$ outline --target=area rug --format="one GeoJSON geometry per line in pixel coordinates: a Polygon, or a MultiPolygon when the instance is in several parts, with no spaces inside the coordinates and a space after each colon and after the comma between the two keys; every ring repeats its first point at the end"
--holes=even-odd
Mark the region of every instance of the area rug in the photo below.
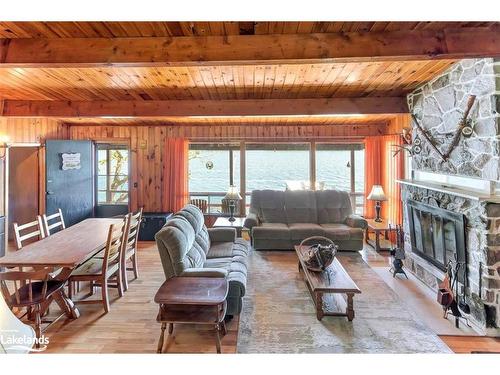
{"type": "MultiPolygon", "coordinates": [[[[337,258],[363,292],[354,297],[355,318],[351,323],[342,317],[324,317],[322,321],[317,320],[313,303],[301,275],[298,271],[295,252],[286,252],[254,251],[249,259],[249,277],[240,320],[237,349],[238,353],[450,353],[451,351],[446,345],[433,331],[413,317],[399,298],[363,260],[359,254],[341,255],[337,258]]],[[[329,299],[324,302],[327,308],[342,307],[343,300],[329,299]]]]}

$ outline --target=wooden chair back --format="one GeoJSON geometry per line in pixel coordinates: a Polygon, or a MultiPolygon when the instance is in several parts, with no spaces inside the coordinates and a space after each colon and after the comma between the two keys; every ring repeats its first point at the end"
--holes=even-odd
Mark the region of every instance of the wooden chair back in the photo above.
{"type": "Polygon", "coordinates": [[[192,199],[191,198],[190,203],[198,207],[203,213],[207,213],[208,209],[208,201],[204,199],[192,199]]]}
{"type": "Polygon", "coordinates": [[[124,246],[124,256],[128,250],[132,249],[136,249],[137,245],[138,237],[139,233],[140,225],[142,218],[143,209],[141,208],[138,212],[134,214],[130,213],[128,215],[127,224],[125,230],[125,240],[123,244],[124,246]]]}
{"type": "Polygon", "coordinates": [[[43,216],[43,220],[45,232],[47,236],[49,236],[53,233],[55,228],[66,229],[65,224],[63,216],[61,209],[57,209],[59,210],[57,212],[53,214],[48,216],[45,214],[43,216]]]}
{"type": "Polygon", "coordinates": [[[24,242],[37,236],[39,240],[45,238],[46,236],[43,223],[42,222],[42,218],[38,214],[36,220],[25,224],[19,225],[17,222],[13,223],[13,227],[14,231],[16,246],[18,250],[22,248],[24,242]]]}
{"type": "Polygon", "coordinates": [[[46,299],[47,289],[47,283],[50,278],[50,274],[54,269],[50,267],[48,268],[40,268],[36,270],[26,271],[19,270],[15,271],[8,271],[0,272],[0,285],[3,296],[5,300],[10,307],[14,306],[19,307],[32,305],[46,299]],[[42,288],[37,287],[36,289],[32,288],[35,282],[43,282],[42,288]]]}
{"type": "Polygon", "coordinates": [[[128,215],[126,215],[122,223],[118,224],[114,224],[110,225],[104,254],[103,263],[103,272],[106,272],[109,266],[121,260],[123,255],[124,248],[123,244],[125,240],[125,230],[127,225],[128,219],[128,215]]]}

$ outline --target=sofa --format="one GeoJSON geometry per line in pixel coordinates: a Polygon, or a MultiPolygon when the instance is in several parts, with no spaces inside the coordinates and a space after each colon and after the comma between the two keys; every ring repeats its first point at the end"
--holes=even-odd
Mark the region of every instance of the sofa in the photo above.
{"type": "Polygon", "coordinates": [[[196,206],[189,204],[168,219],[165,224],[155,237],[166,279],[174,277],[226,277],[229,283],[229,289],[227,299],[227,310],[226,315],[230,316],[240,314],[242,307],[242,298],[245,294],[247,278],[247,258],[251,247],[248,242],[236,237],[236,230],[232,228],[207,228],[204,223],[204,217],[202,211],[196,206]]]}
{"type": "Polygon", "coordinates": [[[357,251],[363,248],[364,231],[367,226],[366,220],[359,216],[352,213],[351,200],[348,192],[336,190],[322,190],[314,191],[308,190],[288,191],[264,190],[252,190],[250,210],[244,224],[250,231],[253,248],[260,250],[268,249],[268,250],[291,249],[305,239],[311,236],[324,236],[335,242],[339,247],[339,251],[357,251]]]}

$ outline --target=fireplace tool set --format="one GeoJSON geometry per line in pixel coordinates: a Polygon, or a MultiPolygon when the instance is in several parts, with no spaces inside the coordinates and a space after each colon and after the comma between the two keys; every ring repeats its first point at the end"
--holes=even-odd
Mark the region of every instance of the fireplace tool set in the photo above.
{"type": "Polygon", "coordinates": [[[451,312],[455,319],[455,325],[458,329],[459,327],[460,318],[464,319],[468,327],[470,327],[470,325],[467,318],[462,315],[462,311],[466,315],[470,314],[470,306],[466,303],[465,289],[467,277],[465,276],[466,272],[465,263],[456,261],[454,267],[450,259],[447,266],[447,270],[444,279],[439,285],[437,300],[442,306],[444,311],[443,318],[447,319],[449,313],[451,312]],[[461,269],[463,270],[464,276],[464,293],[461,298],[459,294],[458,276],[461,269]]]}
{"type": "Polygon", "coordinates": [[[396,225],[394,229],[389,224],[389,232],[395,233],[396,237],[396,246],[390,250],[390,254],[392,258],[392,265],[390,270],[394,278],[398,274],[403,274],[408,280],[408,277],[405,272],[403,268],[403,259],[405,259],[404,244],[404,233],[402,229],[401,225],[396,225]]]}

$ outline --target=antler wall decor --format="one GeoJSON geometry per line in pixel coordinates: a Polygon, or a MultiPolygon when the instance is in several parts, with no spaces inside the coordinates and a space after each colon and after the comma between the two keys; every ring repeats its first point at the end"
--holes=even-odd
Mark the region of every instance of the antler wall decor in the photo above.
{"type": "Polygon", "coordinates": [[[422,127],[419,123],[417,119],[413,113],[412,118],[416,126],[419,131],[436,153],[440,156],[443,161],[447,161],[455,147],[458,145],[462,132],[467,125],[467,120],[473,105],[475,103],[476,97],[475,95],[471,95],[468,100],[466,109],[464,115],[459,124],[452,140],[447,150],[444,154],[438,149],[433,140],[422,127]]]}

